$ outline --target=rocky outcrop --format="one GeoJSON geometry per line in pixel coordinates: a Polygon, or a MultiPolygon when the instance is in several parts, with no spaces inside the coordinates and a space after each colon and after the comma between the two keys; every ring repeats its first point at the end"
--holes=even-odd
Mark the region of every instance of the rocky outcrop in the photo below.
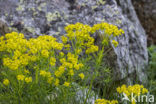
{"type": "Polygon", "coordinates": [[[79,22],[91,25],[102,22],[107,22],[116,25],[120,28],[124,29],[125,33],[124,35],[115,39],[119,42],[119,46],[112,51],[115,55],[115,59],[111,62],[114,63],[115,68],[114,79],[119,81],[124,79],[129,84],[136,80],[137,77],[140,82],[146,82],[146,75],[145,71],[148,60],[146,41],[146,36],[144,30],[141,26],[131,2],[131,0],[27,0],[6,0],[4,1],[0,1],[0,13],[1,19],[5,21],[15,31],[23,32],[26,37],[35,37],[44,34],[53,35],[57,37],[61,35],[65,34],[64,27],[69,24],[79,22]]]}
{"type": "Polygon", "coordinates": [[[134,6],[137,13],[139,20],[140,18],[141,23],[143,26],[145,30],[148,37],[148,45],[155,44],[156,44],[156,1],[154,0],[132,0],[134,6]]]}

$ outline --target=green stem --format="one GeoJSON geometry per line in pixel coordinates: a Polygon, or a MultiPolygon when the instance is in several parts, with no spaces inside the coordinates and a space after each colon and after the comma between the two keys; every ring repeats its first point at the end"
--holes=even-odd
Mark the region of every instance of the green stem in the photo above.
{"type": "Polygon", "coordinates": [[[94,78],[95,80],[95,75],[93,75],[89,88],[89,91],[87,93],[86,98],[84,102],[84,104],[87,104],[87,100],[91,91],[91,90],[93,83],[94,78]]]}
{"type": "Polygon", "coordinates": [[[36,70],[36,74],[35,72],[36,76],[36,85],[38,82],[38,67],[36,70]]]}

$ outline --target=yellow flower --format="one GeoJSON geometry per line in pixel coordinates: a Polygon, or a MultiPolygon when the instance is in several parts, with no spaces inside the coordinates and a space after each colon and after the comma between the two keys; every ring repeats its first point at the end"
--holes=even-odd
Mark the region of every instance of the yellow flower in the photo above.
{"type": "Polygon", "coordinates": [[[91,45],[86,51],[86,55],[87,54],[93,53],[98,51],[98,46],[91,45]]]}
{"type": "Polygon", "coordinates": [[[24,38],[24,34],[20,33],[19,32],[19,37],[22,38],[24,38]]]}
{"type": "Polygon", "coordinates": [[[44,77],[47,75],[45,74],[47,74],[45,70],[40,70],[40,75],[44,77]]]}
{"type": "Polygon", "coordinates": [[[118,104],[118,101],[116,100],[112,100],[112,101],[104,99],[96,99],[95,104],[118,104]]]}
{"type": "Polygon", "coordinates": [[[16,59],[20,56],[21,56],[21,52],[19,50],[15,50],[17,51],[14,51],[14,55],[13,58],[16,59]]]}
{"type": "Polygon", "coordinates": [[[83,75],[85,74],[81,73],[80,72],[79,77],[83,80],[85,76],[83,75]]]}
{"type": "Polygon", "coordinates": [[[49,72],[44,71],[46,70],[40,70],[40,75],[44,77],[51,77],[51,73],[49,72]]]}
{"type": "Polygon", "coordinates": [[[80,69],[81,68],[84,66],[81,62],[79,65],[80,69]]]}
{"type": "Polygon", "coordinates": [[[4,79],[3,82],[4,85],[8,86],[10,82],[9,81],[8,79],[4,79]]]}
{"type": "Polygon", "coordinates": [[[28,83],[32,82],[32,77],[26,77],[25,80],[26,83],[28,83]]]}
{"type": "Polygon", "coordinates": [[[55,71],[55,76],[57,77],[61,77],[61,76],[64,72],[65,71],[65,67],[61,66],[60,66],[58,70],[55,71]]]}
{"type": "Polygon", "coordinates": [[[17,80],[18,80],[21,81],[19,80],[23,81],[25,77],[25,76],[21,74],[22,75],[17,75],[17,80]]]}
{"type": "MultiPolygon", "coordinates": [[[[138,97],[136,96],[140,96],[140,94],[144,94],[148,92],[149,91],[145,88],[144,87],[143,85],[135,84],[136,85],[131,85],[127,87],[126,85],[122,85],[122,86],[117,88],[117,92],[120,93],[118,94],[125,93],[128,97],[130,100],[132,96],[131,95],[133,92],[134,96],[138,97]]],[[[135,104],[135,101],[132,101],[132,104],[135,104]]]]}
{"type": "Polygon", "coordinates": [[[131,104],[136,104],[135,100],[133,100],[131,104]]]}
{"type": "Polygon", "coordinates": [[[148,93],[148,90],[145,88],[142,89],[142,94],[148,93]]]}
{"type": "Polygon", "coordinates": [[[114,47],[117,47],[119,43],[117,41],[113,40],[112,41],[112,45],[113,43],[114,47]]]}
{"type": "Polygon", "coordinates": [[[51,77],[51,72],[46,72],[46,77],[49,77],[47,78],[51,77]]]}
{"type": "Polygon", "coordinates": [[[121,88],[119,87],[118,86],[117,91],[120,95],[122,92],[121,88]]]}
{"type": "Polygon", "coordinates": [[[48,50],[42,50],[41,53],[43,57],[48,58],[49,57],[49,53],[48,50]]]}
{"type": "Polygon", "coordinates": [[[66,59],[65,58],[61,58],[60,61],[62,63],[66,62],[66,59]]]}
{"type": "Polygon", "coordinates": [[[80,54],[82,51],[82,49],[77,49],[76,52],[78,54],[80,54]]]}
{"type": "Polygon", "coordinates": [[[116,100],[112,100],[110,104],[118,104],[118,101],[116,100]]]}
{"type": "Polygon", "coordinates": [[[63,85],[67,87],[71,84],[68,82],[64,82],[64,84],[63,85]]]}
{"type": "Polygon", "coordinates": [[[56,60],[54,57],[51,57],[50,60],[50,64],[51,66],[55,66],[56,60]]]}
{"type": "Polygon", "coordinates": [[[66,44],[64,47],[67,49],[65,50],[70,50],[71,45],[70,44],[66,44]]]}
{"type": "Polygon", "coordinates": [[[74,67],[76,70],[79,70],[80,66],[77,64],[75,64],[74,67]]]}
{"type": "Polygon", "coordinates": [[[47,83],[51,84],[53,79],[55,79],[53,77],[49,77],[47,81],[47,83]]]}
{"type": "Polygon", "coordinates": [[[34,62],[38,59],[36,56],[31,56],[30,60],[34,62]]]}
{"type": "Polygon", "coordinates": [[[27,75],[28,73],[29,75],[30,71],[25,69],[24,71],[27,75]]]}
{"type": "Polygon", "coordinates": [[[9,58],[3,58],[3,65],[5,66],[9,66],[12,62],[13,61],[9,58]]]}
{"type": "Polygon", "coordinates": [[[56,79],[54,85],[57,86],[59,85],[59,79],[56,79]]]}
{"type": "Polygon", "coordinates": [[[68,40],[67,37],[63,36],[61,38],[63,43],[65,44],[65,42],[66,44],[68,40]]]}
{"type": "Polygon", "coordinates": [[[65,53],[61,52],[58,54],[62,57],[65,55],[63,54],[65,53]]]}
{"type": "Polygon", "coordinates": [[[74,73],[73,69],[70,69],[69,71],[69,75],[72,76],[74,75],[74,73]]]}

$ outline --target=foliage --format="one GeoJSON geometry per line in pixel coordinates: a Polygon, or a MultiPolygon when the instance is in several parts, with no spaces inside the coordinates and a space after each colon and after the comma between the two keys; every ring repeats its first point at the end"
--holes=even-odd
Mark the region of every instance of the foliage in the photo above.
{"type": "MultiPolygon", "coordinates": [[[[61,42],[57,39],[52,36],[44,35],[37,38],[26,39],[22,33],[18,33],[14,32],[6,34],[0,38],[0,60],[2,64],[0,64],[0,103],[11,103],[15,104],[19,103],[26,104],[72,104],[81,104],[79,103],[87,104],[93,89],[93,85],[95,81],[99,80],[103,74],[106,79],[102,82],[105,86],[110,82],[111,76],[110,68],[103,64],[102,60],[105,55],[107,55],[107,51],[105,49],[111,41],[115,49],[118,45],[118,42],[112,39],[115,37],[119,36],[125,32],[116,26],[106,23],[95,24],[94,26],[85,25],[80,23],[72,24],[65,27],[66,34],[61,37],[61,42]],[[104,33],[102,35],[101,47],[95,45],[95,41],[92,35],[100,32],[104,33]],[[86,94],[83,100],[77,100],[75,96],[76,96],[78,91],[82,91],[87,88],[88,89],[86,94]],[[78,88],[75,88],[75,85],[82,86],[78,88]]],[[[112,104],[118,101],[111,100],[112,104]]],[[[108,95],[104,91],[105,96],[108,95]]],[[[106,101],[104,100],[98,100],[101,101],[106,101]]]]}
{"type": "Polygon", "coordinates": [[[156,86],[155,88],[156,84],[156,46],[153,45],[148,48],[150,58],[149,63],[148,73],[149,79],[149,85],[151,94],[152,94],[156,95],[156,86]]]}

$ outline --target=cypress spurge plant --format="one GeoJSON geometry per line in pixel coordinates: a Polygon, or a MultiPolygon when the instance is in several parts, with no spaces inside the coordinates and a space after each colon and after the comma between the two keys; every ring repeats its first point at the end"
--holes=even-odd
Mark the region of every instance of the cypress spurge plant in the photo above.
{"type": "Polygon", "coordinates": [[[58,42],[57,39],[52,36],[45,35],[34,38],[26,39],[22,33],[12,32],[0,37],[0,60],[2,64],[0,66],[1,70],[0,71],[0,103],[23,104],[80,104],[80,101],[76,100],[75,96],[77,91],[82,89],[74,89],[73,83],[76,83],[84,88],[88,88],[89,90],[85,98],[83,103],[87,104],[88,96],[92,89],[93,82],[98,74],[98,70],[101,66],[104,55],[106,55],[105,48],[103,48],[111,42],[117,48],[118,42],[112,39],[124,33],[124,31],[116,26],[106,23],[95,24],[94,26],[85,25],[80,23],[72,24],[65,27],[66,34],[61,37],[62,42],[58,42]],[[99,46],[95,45],[95,41],[92,35],[99,32],[98,31],[103,32],[104,38],[102,42],[102,48],[99,48],[99,46]],[[94,77],[90,78],[89,75],[94,77]]]}

